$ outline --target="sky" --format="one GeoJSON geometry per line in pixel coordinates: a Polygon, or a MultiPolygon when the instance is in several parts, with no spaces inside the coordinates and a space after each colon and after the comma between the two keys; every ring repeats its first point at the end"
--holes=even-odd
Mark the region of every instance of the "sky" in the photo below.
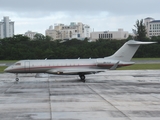
{"type": "Polygon", "coordinates": [[[160,20],[160,15],[159,8],[160,0],[0,0],[0,22],[4,16],[9,16],[10,20],[15,22],[15,34],[23,34],[29,30],[35,32],[41,33],[45,35],[45,30],[50,27],[48,26],[60,23],[68,25],[72,22],[81,22],[90,26],[92,31],[116,31],[120,28],[131,33],[137,20],[143,19],[147,17],[151,17],[157,20],[160,20]]]}

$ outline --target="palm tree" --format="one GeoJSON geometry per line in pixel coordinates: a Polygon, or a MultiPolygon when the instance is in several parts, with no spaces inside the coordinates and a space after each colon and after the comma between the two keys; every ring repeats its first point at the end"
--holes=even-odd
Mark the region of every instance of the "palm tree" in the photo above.
{"type": "Polygon", "coordinates": [[[137,20],[136,23],[137,24],[133,26],[137,29],[132,29],[134,34],[135,34],[135,39],[137,40],[144,41],[146,38],[146,32],[147,34],[145,24],[143,23],[143,19],[139,20],[141,21],[137,20]]]}

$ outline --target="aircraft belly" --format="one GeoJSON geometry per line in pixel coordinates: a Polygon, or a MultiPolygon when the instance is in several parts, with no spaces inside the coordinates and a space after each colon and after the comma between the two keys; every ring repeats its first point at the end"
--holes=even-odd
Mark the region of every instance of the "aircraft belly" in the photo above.
{"type": "Polygon", "coordinates": [[[50,69],[48,68],[30,68],[28,71],[31,73],[44,73],[48,70],[50,69]]]}

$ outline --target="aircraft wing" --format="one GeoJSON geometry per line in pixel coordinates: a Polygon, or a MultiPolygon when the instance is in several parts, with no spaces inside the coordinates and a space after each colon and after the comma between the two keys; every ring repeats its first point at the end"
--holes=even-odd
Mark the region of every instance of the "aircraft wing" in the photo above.
{"type": "Polygon", "coordinates": [[[93,74],[101,72],[104,72],[106,70],[102,69],[96,69],[82,68],[84,69],[80,68],[82,69],[76,68],[78,69],[72,68],[63,68],[59,69],[52,69],[47,71],[47,73],[53,74],[57,74],[62,75],[60,74],[67,75],[77,75],[82,73],[86,75],[87,74],[93,74]]]}
{"type": "MultiPolygon", "coordinates": [[[[60,74],[67,75],[74,75],[85,74],[83,75],[89,74],[93,74],[101,72],[105,72],[107,70],[105,69],[100,69],[86,68],[74,68],[70,67],[72,68],[63,68],[51,69],[45,72],[52,74],[57,74],[62,75],[60,74]]],[[[117,67],[119,63],[119,60],[117,63],[112,66],[109,70],[115,70],[117,67]]]]}

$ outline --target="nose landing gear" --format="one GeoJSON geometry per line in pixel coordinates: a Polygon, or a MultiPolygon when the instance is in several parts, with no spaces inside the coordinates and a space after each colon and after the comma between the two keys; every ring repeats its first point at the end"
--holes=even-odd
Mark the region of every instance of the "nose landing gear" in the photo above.
{"type": "Polygon", "coordinates": [[[16,74],[16,78],[15,79],[17,83],[19,81],[18,74],[17,72],[16,74]]]}

